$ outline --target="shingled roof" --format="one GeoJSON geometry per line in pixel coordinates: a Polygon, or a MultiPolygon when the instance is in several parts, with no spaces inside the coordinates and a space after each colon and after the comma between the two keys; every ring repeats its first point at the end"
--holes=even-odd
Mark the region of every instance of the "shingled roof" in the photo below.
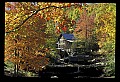
{"type": "Polygon", "coordinates": [[[62,36],[67,40],[74,40],[75,38],[73,34],[61,34],[59,40],[62,36]]]}

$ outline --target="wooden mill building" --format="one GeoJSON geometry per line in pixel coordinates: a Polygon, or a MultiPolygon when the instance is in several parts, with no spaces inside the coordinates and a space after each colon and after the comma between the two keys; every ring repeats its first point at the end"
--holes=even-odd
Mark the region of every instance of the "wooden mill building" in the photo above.
{"type": "Polygon", "coordinates": [[[72,44],[75,40],[75,38],[73,34],[69,34],[63,33],[65,34],[61,34],[58,39],[58,42],[55,44],[57,44],[57,48],[59,53],[58,54],[62,55],[64,57],[66,55],[71,55],[69,54],[73,53],[72,44]]]}

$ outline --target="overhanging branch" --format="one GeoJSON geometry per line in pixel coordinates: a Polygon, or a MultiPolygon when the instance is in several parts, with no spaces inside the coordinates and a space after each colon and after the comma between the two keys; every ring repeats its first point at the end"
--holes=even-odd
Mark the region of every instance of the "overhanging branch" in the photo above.
{"type": "MultiPolygon", "coordinates": [[[[4,33],[8,34],[12,32],[15,32],[17,30],[30,18],[34,15],[38,13],[39,11],[49,8],[53,7],[54,8],[65,8],[69,6],[58,7],[56,6],[49,6],[41,9],[39,9],[35,11],[29,16],[19,25],[12,30],[4,33]]],[[[72,5],[70,6],[75,6],[76,4],[72,5]]]]}

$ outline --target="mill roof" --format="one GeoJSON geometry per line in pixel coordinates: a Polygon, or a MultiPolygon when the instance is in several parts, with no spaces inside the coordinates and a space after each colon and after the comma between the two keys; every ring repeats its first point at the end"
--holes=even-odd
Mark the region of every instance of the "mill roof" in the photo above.
{"type": "Polygon", "coordinates": [[[73,34],[61,34],[59,40],[62,36],[67,40],[74,40],[75,38],[73,34]]]}

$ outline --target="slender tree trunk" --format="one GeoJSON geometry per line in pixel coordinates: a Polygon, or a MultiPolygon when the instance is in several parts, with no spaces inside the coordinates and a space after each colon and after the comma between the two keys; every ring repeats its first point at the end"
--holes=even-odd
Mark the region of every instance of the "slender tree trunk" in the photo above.
{"type": "MultiPolygon", "coordinates": [[[[16,71],[18,77],[19,66],[18,62],[16,66],[17,70],[16,68],[16,71]]],[[[19,57],[19,52],[18,50],[17,56],[19,57]]]]}
{"type": "Polygon", "coordinates": [[[88,47],[87,49],[88,45],[87,36],[88,35],[87,32],[87,24],[86,26],[86,32],[85,37],[86,35],[86,41],[85,39],[86,43],[85,41],[86,51],[88,51],[88,47]]]}
{"type": "MultiPolygon", "coordinates": [[[[16,77],[17,76],[16,69],[16,64],[15,62],[14,69],[14,76],[16,77]]],[[[15,56],[17,56],[16,49],[17,51],[16,47],[14,52],[15,56]]]]}
{"type": "MultiPolygon", "coordinates": [[[[15,63],[14,68],[14,76],[17,77],[18,76],[18,72],[19,68],[18,67],[18,63],[15,63]]],[[[15,52],[15,56],[19,56],[19,51],[17,54],[17,50],[16,48],[14,54],[15,52]]]]}

